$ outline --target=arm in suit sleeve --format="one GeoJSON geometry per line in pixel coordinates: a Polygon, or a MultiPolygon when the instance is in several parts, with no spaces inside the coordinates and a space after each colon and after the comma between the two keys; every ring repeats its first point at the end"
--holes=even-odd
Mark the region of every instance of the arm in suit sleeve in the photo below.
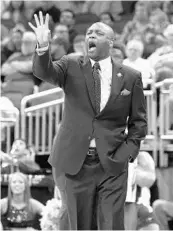
{"type": "Polygon", "coordinates": [[[126,141],[120,146],[118,150],[117,149],[118,154],[122,153],[126,153],[134,160],[137,156],[139,152],[141,140],[143,140],[145,137],[147,133],[147,128],[146,109],[146,104],[143,91],[143,88],[141,76],[137,76],[132,92],[132,100],[129,117],[128,122],[128,135],[126,141]]]}
{"type": "Polygon", "coordinates": [[[48,49],[44,54],[40,55],[36,54],[38,53],[36,51],[33,58],[33,74],[38,78],[42,80],[58,86],[62,88],[64,88],[65,83],[66,79],[68,62],[68,58],[66,55],[61,58],[60,60],[53,62],[51,58],[50,50],[48,49]]]}

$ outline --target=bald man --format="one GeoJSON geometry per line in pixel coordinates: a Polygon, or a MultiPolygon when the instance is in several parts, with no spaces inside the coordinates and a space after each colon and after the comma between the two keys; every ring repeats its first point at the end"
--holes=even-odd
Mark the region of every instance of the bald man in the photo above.
{"type": "Polygon", "coordinates": [[[103,230],[124,230],[124,204],[126,196],[128,163],[136,158],[140,145],[140,141],[146,136],[146,111],[141,76],[139,72],[112,61],[110,54],[110,50],[113,46],[114,34],[113,30],[108,26],[99,22],[94,24],[87,30],[85,40],[87,55],[84,57],[67,55],[62,57],[59,61],[52,62],[48,43],[50,32],[48,26],[49,18],[48,14],[44,20],[41,11],[39,17],[35,16],[36,28],[30,22],[29,24],[35,32],[38,40],[38,45],[35,53],[33,69],[34,75],[43,80],[60,87],[64,90],[65,96],[63,117],[59,129],[59,131],[54,140],[52,152],[49,158],[49,163],[53,166],[54,179],[61,193],[63,201],[67,208],[70,230],[91,230],[96,228],[103,230]],[[128,126],[128,133],[124,132],[128,126]]]}

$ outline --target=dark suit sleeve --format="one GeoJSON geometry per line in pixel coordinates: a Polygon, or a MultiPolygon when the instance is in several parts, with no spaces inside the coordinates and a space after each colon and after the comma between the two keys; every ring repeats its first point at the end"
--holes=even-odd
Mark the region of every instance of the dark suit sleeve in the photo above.
{"type": "Polygon", "coordinates": [[[128,122],[128,134],[127,139],[120,147],[117,151],[121,153],[122,152],[124,152],[134,159],[136,158],[139,152],[140,147],[140,143],[145,137],[147,133],[147,128],[146,109],[146,104],[143,91],[143,88],[141,76],[138,76],[135,82],[132,93],[132,100],[128,122]]]}
{"type": "Polygon", "coordinates": [[[36,51],[33,58],[33,74],[38,78],[42,80],[58,86],[62,88],[64,88],[65,83],[67,74],[68,61],[68,57],[66,55],[61,58],[60,60],[53,62],[51,58],[50,51],[51,50],[49,50],[44,53],[44,54],[39,56],[36,51]]]}

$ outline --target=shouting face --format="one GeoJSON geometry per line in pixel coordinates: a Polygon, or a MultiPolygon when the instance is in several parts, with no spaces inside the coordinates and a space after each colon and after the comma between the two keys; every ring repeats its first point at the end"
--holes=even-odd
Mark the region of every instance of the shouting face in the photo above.
{"type": "Polygon", "coordinates": [[[110,48],[112,48],[113,44],[114,34],[113,29],[103,23],[99,22],[98,23],[94,23],[87,31],[85,41],[87,53],[90,58],[96,61],[98,61],[107,58],[110,54],[110,48]]]}

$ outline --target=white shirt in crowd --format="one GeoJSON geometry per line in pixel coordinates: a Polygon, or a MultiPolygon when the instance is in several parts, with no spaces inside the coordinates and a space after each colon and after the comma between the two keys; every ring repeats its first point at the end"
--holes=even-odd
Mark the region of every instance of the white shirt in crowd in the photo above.
{"type": "Polygon", "coordinates": [[[149,61],[140,57],[138,58],[134,61],[130,61],[128,58],[123,61],[123,64],[141,72],[144,89],[147,85],[146,83],[145,85],[145,80],[152,78],[154,75],[154,69],[151,68],[150,63],[149,61]]]}

